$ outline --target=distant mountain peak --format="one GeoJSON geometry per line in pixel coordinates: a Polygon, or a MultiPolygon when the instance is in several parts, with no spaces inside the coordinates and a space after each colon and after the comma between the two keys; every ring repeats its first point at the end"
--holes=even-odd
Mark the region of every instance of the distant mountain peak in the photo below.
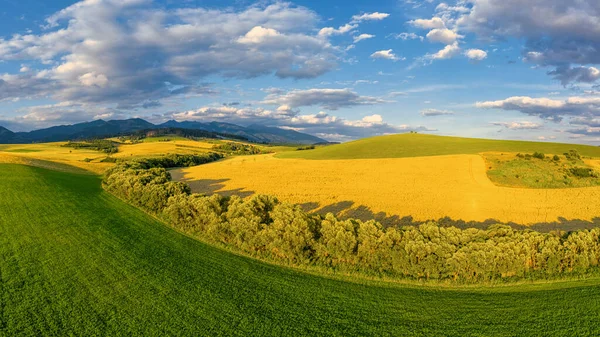
{"type": "Polygon", "coordinates": [[[0,127],[0,132],[8,132],[13,133],[12,131],[5,127],[1,126],[0,127]]]}

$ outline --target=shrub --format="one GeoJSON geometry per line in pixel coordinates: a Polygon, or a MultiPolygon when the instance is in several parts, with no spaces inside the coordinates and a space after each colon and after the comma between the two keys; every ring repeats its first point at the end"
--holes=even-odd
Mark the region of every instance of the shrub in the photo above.
{"type": "Polygon", "coordinates": [[[552,159],[554,159],[552,160],[557,162],[560,161],[560,157],[558,155],[554,155],[552,159]]]}
{"type": "Polygon", "coordinates": [[[574,176],[580,178],[596,178],[599,176],[598,175],[594,170],[590,168],[578,167],[574,167],[569,170],[570,174],[574,176]]]}
{"type": "Polygon", "coordinates": [[[310,150],[315,149],[315,145],[311,145],[309,146],[299,147],[296,149],[297,151],[310,150]]]}
{"type": "Polygon", "coordinates": [[[569,160],[576,161],[581,160],[581,157],[577,150],[569,150],[569,152],[564,154],[568,161],[569,160]]]}
{"type": "Polygon", "coordinates": [[[533,157],[539,159],[543,159],[541,160],[545,159],[545,155],[542,153],[538,152],[534,152],[532,156],[533,157]]]}
{"type": "Polygon", "coordinates": [[[213,146],[213,150],[226,153],[238,155],[248,155],[268,153],[255,146],[251,145],[231,142],[228,142],[223,144],[213,146]]]}

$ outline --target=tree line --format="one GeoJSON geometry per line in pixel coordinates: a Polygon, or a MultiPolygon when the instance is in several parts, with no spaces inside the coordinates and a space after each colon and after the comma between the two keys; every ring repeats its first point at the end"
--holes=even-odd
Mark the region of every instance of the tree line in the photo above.
{"type": "Polygon", "coordinates": [[[77,142],[73,141],[69,141],[65,144],[62,145],[62,147],[68,147],[76,149],[88,149],[103,152],[107,154],[114,154],[118,152],[118,146],[113,142],[109,140],[103,139],[93,139],[89,140],[77,142]]]}
{"type": "MultiPolygon", "coordinates": [[[[342,220],[332,214],[322,215],[309,214],[296,205],[283,202],[272,196],[258,194],[248,198],[193,194],[185,183],[171,181],[171,176],[166,169],[177,162],[146,159],[120,163],[107,172],[103,181],[104,188],[119,197],[157,216],[175,228],[205,241],[233,248],[255,257],[293,266],[313,266],[343,273],[354,273],[391,278],[421,280],[445,280],[467,283],[486,281],[509,281],[525,279],[544,279],[570,275],[580,275],[596,272],[600,256],[600,229],[543,233],[530,230],[517,230],[505,225],[493,225],[486,229],[445,227],[433,222],[412,226],[400,226],[385,227],[376,221],[342,220]]],[[[217,158],[215,153],[206,158],[217,158]]]]}

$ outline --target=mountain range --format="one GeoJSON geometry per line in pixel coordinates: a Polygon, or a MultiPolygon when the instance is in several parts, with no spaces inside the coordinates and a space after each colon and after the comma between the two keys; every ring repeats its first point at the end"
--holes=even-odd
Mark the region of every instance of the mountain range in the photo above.
{"type": "Polygon", "coordinates": [[[327,141],[314,136],[291,130],[254,124],[246,127],[228,123],[215,122],[205,123],[189,121],[180,122],[173,120],[160,124],[153,124],[143,119],[134,118],[125,120],[98,120],[70,125],[53,126],[53,127],[26,132],[13,132],[0,125],[0,144],[65,141],[72,140],[111,137],[147,130],[153,130],[170,128],[196,130],[211,132],[224,136],[231,135],[257,143],[282,144],[308,144],[323,143],[327,141]]]}

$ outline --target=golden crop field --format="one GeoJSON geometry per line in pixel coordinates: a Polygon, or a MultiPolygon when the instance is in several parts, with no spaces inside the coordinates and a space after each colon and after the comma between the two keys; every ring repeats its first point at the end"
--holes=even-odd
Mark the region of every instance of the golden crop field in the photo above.
{"type": "Polygon", "coordinates": [[[175,154],[190,154],[203,153],[208,151],[216,144],[206,142],[187,140],[172,140],[168,141],[145,142],[134,144],[125,144],[119,145],[119,152],[112,156],[116,158],[139,157],[142,156],[163,155],[168,153],[175,154]]]}
{"type": "Polygon", "coordinates": [[[72,166],[96,173],[102,173],[113,164],[97,162],[108,155],[97,151],[85,149],[75,149],[61,146],[66,142],[56,142],[54,143],[19,144],[11,145],[0,145],[0,155],[5,162],[9,160],[15,161],[30,162],[37,159],[43,161],[54,162],[59,164],[72,166]]]}
{"type": "Polygon", "coordinates": [[[253,193],[272,194],[283,200],[300,204],[317,202],[320,209],[346,212],[350,209],[360,209],[367,219],[375,213],[384,212],[388,215],[411,216],[416,220],[438,219],[447,216],[468,221],[483,221],[490,218],[505,222],[511,221],[526,224],[555,221],[559,218],[589,220],[600,215],[600,187],[557,189],[535,189],[500,187],[493,184],[486,175],[485,163],[481,155],[453,155],[405,158],[332,160],[277,159],[272,154],[247,157],[238,157],[205,165],[172,171],[174,179],[188,182],[196,192],[247,195],[253,193]]]}

